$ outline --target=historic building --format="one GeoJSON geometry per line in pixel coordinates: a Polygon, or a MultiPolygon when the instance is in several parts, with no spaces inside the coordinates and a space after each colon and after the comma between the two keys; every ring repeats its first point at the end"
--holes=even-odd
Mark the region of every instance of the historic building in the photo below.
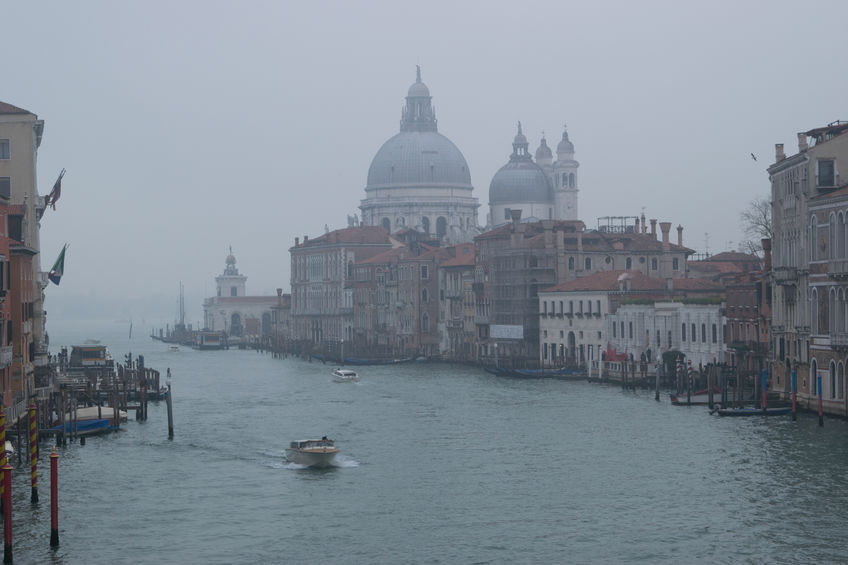
{"type": "Polygon", "coordinates": [[[291,258],[291,318],[293,338],[310,349],[341,347],[343,340],[350,344],[353,340],[354,310],[354,265],[398,245],[381,226],[356,226],[330,232],[312,240],[305,236],[302,241],[296,237],[294,246],[289,249],[291,258]]]}
{"type": "Polygon", "coordinates": [[[460,361],[473,361],[477,359],[475,315],[475,303],[473,289],[475,266],[475,256],[473,243],[464,243],[448,249],[451,257],[441,262],[438,270],[440,307],[439,316],[440,352],[442,358],[460,361]]]}
{"type": "Polygon", "coordinates": [[[802,402],[813,409],[820,391],[825,412],[848,415],[848,398],[845,381],[848,358],[848,309],[848,234],[845,226],[848,215],[848,186],[842,174],[848,161],[848,122],[833,123],[798,134],[798,152],[787,157],[783,144],[776,144],[776,161],[768,169],[771,187],[773,234],[772,253],[774,292],[772,304],[772,328],[775,389],[787,394],[791,391],[791,374],[795,371],[798,395],[802,402]],[[820,378],[821,390],[817,385],[820,378]]]}
{"type": "Polygon", "coordinates": [[[694,252],[682,245],[682,227],[678,231],[678,241],[676,245],[669,241],[670,222],[661,222],[662,240],[658,239],[655,219],[649,234],[643,222],[619,231],[587,230],[582,221],[563,221],[545,220],[529,223],[521,222],[521,210],[512,210],[512,223],[494,229],[475,238],[476,264],[474,288],[478,304],[476,322],[483,356],[494,358],[496,342],[503,356],[514,358],[517,363],[538,363],[540,349],[538,291],[596,272],[622,269],[639,271],[648,276],[665,280],[685,277],[687,257],[694,252]],[[496,340],[491,334],[492,326],[512,326],[523,330],[523,339],[496,340]]]}
{"type": "Polygon", "coordinates": [[[400,132],[384,143],[373,159],[368,172],[365,199],[361,201],[362,225],[381,226],[390,234],[405,228],[411,228],[426,234],[433,234],[445,243],[467,242],[480,232],[477,226],[478,200],[473,196],[470,172],[466,160],[456,145],[438,131],[435,111],[428,87],[422,81],[419,67],[416,81],[409,89],[400,122],[400,132]]]}
{"type": "Polygon", "coordinates": [[[651,363],[664,352],[673,350],[681,352],[695,363],[724,362],[724,326],[722,308],[724,288],[722,284],[702,279],[650,277],[639,271],[613,270],[598,272],[543,290],[539,293],[540,337],[540,361],[546,365],[596,366],[605,351],[631,355],[636,359],[651,363]]]}
{"type": "Polygon", "coordinates": [[[534,161],[528,149],[529,145],[519,122],[518,131],[513,141],[513,150],[508,163],[499,169],[491,180],[489,191],[489,227],[496,227],[510,222],[512,210],[520,210],[522,221],[531,222],[542,220],[578,220],[578,186],[577,171],[579,164],[574,158],[574,146],[565,130],[557,148],[557,159],[553,162],[553,155],[543,135],[534,161]]]}
{"type": "Polygon", "coordinates": [[[246,276],[240,274],[236,266],[236,260],[231,250],[225,261],[225,268],[222,274],[216,277],[217,295],[206,299],[203,304],[204,314],[204,330],[224,332],[230,343],[241,341],[255,341],[268,338],[272,335],[273,308],[279,305],[279,298],[272,296],[246,296],[246,276]]]}
{"type": "Polygon", "coordinates": [[[5,338],[0,347],[0,365],[10,362],[3,371],[11,372],[11,381],[3,383],[3,400],[7,409],[7,416],[14,418],[25,408],[30,395],[36,392],[35,374],[49,372],[45,314],[43,308],[43,290],[47,283],[46,273],[40,271],[40,260],[39,222],[46,207],[46,197],[38,195],[36,174],[37,154],[44,128],[44,122],[31,112],[0,101],[0,200],[7,208],[2,231],[9,239],[8,253],[5,257],[8,284],[3,302],[10,301],[10,310],[3,320],[5,338]]]}

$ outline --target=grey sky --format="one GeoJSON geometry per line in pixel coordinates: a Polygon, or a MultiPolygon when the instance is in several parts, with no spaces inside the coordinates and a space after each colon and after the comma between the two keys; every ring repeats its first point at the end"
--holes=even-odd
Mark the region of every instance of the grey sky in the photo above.
{"type": "Polygon", "coordinates": [[[199,319],[202,296],[214,294],[214,276],[220,273],[231,244],[251,295],[289,288],[289,249],[295,238],[343,227],[363,197],[368,166],[380,145],[398,131],[401,107],[418,63],[435,104],[440,131],[457,145],[468,161],[484,224],[491,176],[507,161],[518,119],[535,152],[542,130],[554,148],[566,123],[580,163],[580,217],[592,228],[598,216],[645,215],[684,226],[684,244],[697,250],[720,252],[743,239],[737,216],[752,198],[768,194],[766,168],[774,159],[774,142],[785,142],[788,154],[797,152],[795,133],[847,117],[844,34],[833,30],[848,14],[845,2],[522,2],[107,2],[5,3],[3,35],[8,54],[0,78],[0,99],[38,114],[46,122],[38,169],[40,193],[48,193],[61,167],[67,168],[61,200],[42,220],[42,268],[48,270],[65,241],[70,243],[62,286],[48,288],[48,303],[80,296],[157,296],[175,304],[179,280],[184,282],[190,319],[199,319]]]}

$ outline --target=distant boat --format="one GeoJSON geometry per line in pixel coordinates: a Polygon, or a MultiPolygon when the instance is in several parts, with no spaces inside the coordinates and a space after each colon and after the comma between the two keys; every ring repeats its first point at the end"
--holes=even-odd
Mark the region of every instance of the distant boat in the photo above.
{"type": "Polygon", "coordinates": [[[170,345],[168,350],[171,352],[179,352],[180,350],[179,346],[175,345],[170,345]]]}

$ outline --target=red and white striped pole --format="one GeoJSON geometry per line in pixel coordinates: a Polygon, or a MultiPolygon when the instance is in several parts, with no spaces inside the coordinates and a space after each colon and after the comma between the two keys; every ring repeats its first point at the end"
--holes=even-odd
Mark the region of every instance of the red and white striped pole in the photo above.
{"type": "Polygon", "coordinates": [[[58,526],[58,456],[54,445],[50,456],[51,466],[51,531],[50,546],[55,548],[59,546],[58,526]]]}
{"type": "Polygon", "coordinates": [[[31,503],[38,503],[38,491],[37,468],[37,434],[36,407],[34,401],[30,404],[29,410],[30,446],[31,478],[31,503]]]}

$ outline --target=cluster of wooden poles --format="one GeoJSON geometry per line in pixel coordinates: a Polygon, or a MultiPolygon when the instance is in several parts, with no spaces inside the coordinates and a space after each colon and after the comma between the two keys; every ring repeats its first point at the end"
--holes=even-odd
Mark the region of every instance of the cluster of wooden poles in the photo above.
{"type": "MultiPolygon", "coordinates": [[[[7,460],[5,446],[6,441],[5,418],[5,410],[0,402],[0,445],[2,449],[0,453],[0,471],[2,471],[2,481],[0,481],[0,505],[2,509],[4,536],[4,549],[3,564],[13,564],[12,541],[13,543],[11,488],[12,467],[7,460]]],[[[54,446],[50,456],[51,474],[51,527],[50,544],[52,548],[57,548],[59,544],[58,527],[58,456],[54,446]]],[[[30,438],[31,486],[31,504],[38,504],[38,479],[37,468],[38,454],[36,410],[34,401],[29,408],[30,438]]]]}

